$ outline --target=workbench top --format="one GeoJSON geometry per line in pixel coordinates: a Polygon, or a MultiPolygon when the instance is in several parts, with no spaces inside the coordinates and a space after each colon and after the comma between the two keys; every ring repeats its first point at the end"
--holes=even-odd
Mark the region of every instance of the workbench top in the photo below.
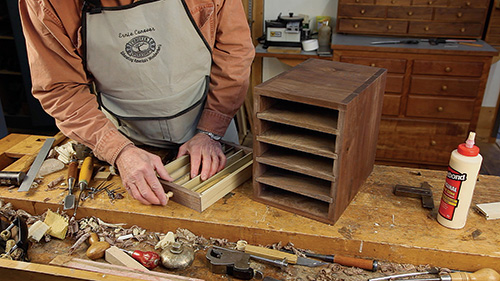
{"type": "MultiPolygon", "coordinates": [[[[371,175],[335,225],[330,225],[315,221],[253,201],[251,182],[247,182],[200,214],[173,201],[164,207],[143,205],[129,196],[111,203],[105,194],[84,203],[79,209],[77,218],[94,216],[111,223],[127,223],[127,227],[137,225],[152,231],[166,232],[185,227],[198,236],[224,238],[230,241],[245,240],[252,244],[293,243],[296,247],[308,249],[325,254],[330,253],[389,261],[400,263],[423,264],[473,271],[485,267],[490,267],[500,272],[500,220],[488,220],[471,209],[465,229],[457,230],[444,228],[435,219],[435,215],[422,208],[419,199],[394,196],[391,189],[397,184],[420,186],[425,180],[432,186],[435,206],[438,206],[445,178],[446,171],[414,169],[376,165],[371,175]]],[[[53,210],[62,209],[62,201],[67,192],[62,190],[46,191],[46,184],[61,175],[66,175],[66,170],[47,176],[41,186],[27,193],[18,192],[14,189],[0,188],[0,198],[33,214],[41,214],[49,208],[53,210]]],[[[500,201],[500,177],[480,175],[472,204],[496,202],[500,201]]],[[[0,140],[0,152],[4,160],[16,150],[35,154],[42,144],[28,144],[22,141],[34,136],[20,135],[10,135],[0,140]]],[[[111,181],[116,182],[116,186],[121,186],[120,180],[116,175],[111,181]]],[[[38,137],[42,140],[48,137],[38,137]]]]}

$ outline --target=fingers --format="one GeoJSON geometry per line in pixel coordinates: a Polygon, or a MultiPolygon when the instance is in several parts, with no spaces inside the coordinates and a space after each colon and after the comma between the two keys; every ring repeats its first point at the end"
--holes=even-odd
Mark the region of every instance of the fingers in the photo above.
{"type": "Polygon", "coordinates": [[[132,197],[140,202],[145,205],[151,205],[151,203],[142,197],[136,185],[134,184],[127,184],[129,185],[125,185],[127,191],[132,197]]]}

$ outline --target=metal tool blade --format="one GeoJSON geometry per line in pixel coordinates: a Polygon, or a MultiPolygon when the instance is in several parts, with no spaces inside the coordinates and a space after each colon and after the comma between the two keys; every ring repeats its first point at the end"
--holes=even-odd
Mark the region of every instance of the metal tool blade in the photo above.
{"type": "Polygon", "coordinates": [[[64,199],[64,210],[73,209],[75,206],[75,195],[71,194],[68,194],[64,199]]]}
{"type": "Polygon", "coordinates": [[[41,149],[35,159],[24,179],[20,186],[18,190],[20,192],[27,192],[30,188],[39,170],[50,150],[52,146],[55,141],[55,138],[47,138],[44,143],[41,149]]]}
{"type": "Polygon", "coordinates": [[[329,263],[324,262],[309,258],[299,256],[296,264],[299,265],[311,267],[315,267],[325,265],[329,263]]]}

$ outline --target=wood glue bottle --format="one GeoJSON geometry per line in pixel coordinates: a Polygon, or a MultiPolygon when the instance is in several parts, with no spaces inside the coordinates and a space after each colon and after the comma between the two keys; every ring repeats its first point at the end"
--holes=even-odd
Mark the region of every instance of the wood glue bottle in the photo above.
{"type": "Polygon", "coordinates": [[[438,222],[443,226],[454,229],[460,229],[464,227],[466,222],[477,178],[483,157],[479,153],[479,148],[474,145],[475,141],[475,132],[470,132],[469,136],[465,143],[460,144],[457,149],[452,152],[442,196],[437,218],[438,222]]]}

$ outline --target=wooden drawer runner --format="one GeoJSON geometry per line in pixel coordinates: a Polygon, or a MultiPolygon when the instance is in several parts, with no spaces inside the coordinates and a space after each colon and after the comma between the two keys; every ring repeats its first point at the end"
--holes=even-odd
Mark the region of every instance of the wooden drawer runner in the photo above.
{"type": "Polygon", "coordinates": [[[375,67],[383,68],[387,69],[388,73],[405,73],[406,63],[407,61],[404,59],[398,59],[376,58],[362,57],[346,56],[342,56],[340,60],[342,62],[375,67]]]}
{"type": "Polygon", "coordinates": [[[418,96],[409,95],[406,116],[430,118],[454,119],[465,120],[469,120],[472,118],[472,114],[474,110],[474,100],[465,99],[445,98],[436,97],[418,96]]]}
{"type": "Polygon", "coordinates": [[[408,120],[388,119],[384,118],[381,120],[379,137],[377,145],[377,160],[400,161],[409,161],[413,163],[417,161],[421,163],[428,163],[434,165],[445,165],[449,162],[450,152],[466,139],[469,126],[469,122],[456,122],[452,123],[420,121],[416,120],[408,120]]]}
{"type": "Polygon", "coordinates": [[[477,96],[477,91],[480,85],[481,80],[477,79],[451,78],[434,77],[422,76],[412,76],[411,81],[410,93],[413,94],[438,95],[445,96],[458,96],[469,97],[473,98],[477,96]]]}
{"type": "Polygon", "coordinates": [[[374,20],[352,19],[339,19],[338,28],[339,32],[351,33],[366,34],[399,34],[407,32],[408,24],[406,21],[388,20],[374,20]]]}
{"type": "Polygon", "coordinates": [[[415,59],[412,74],[437,75],[462,76],[476,77],[480,77],[482,74],[484,63],[480,62],[466,62],[444,61],[420,60],[416,60],[415,59]]]}

